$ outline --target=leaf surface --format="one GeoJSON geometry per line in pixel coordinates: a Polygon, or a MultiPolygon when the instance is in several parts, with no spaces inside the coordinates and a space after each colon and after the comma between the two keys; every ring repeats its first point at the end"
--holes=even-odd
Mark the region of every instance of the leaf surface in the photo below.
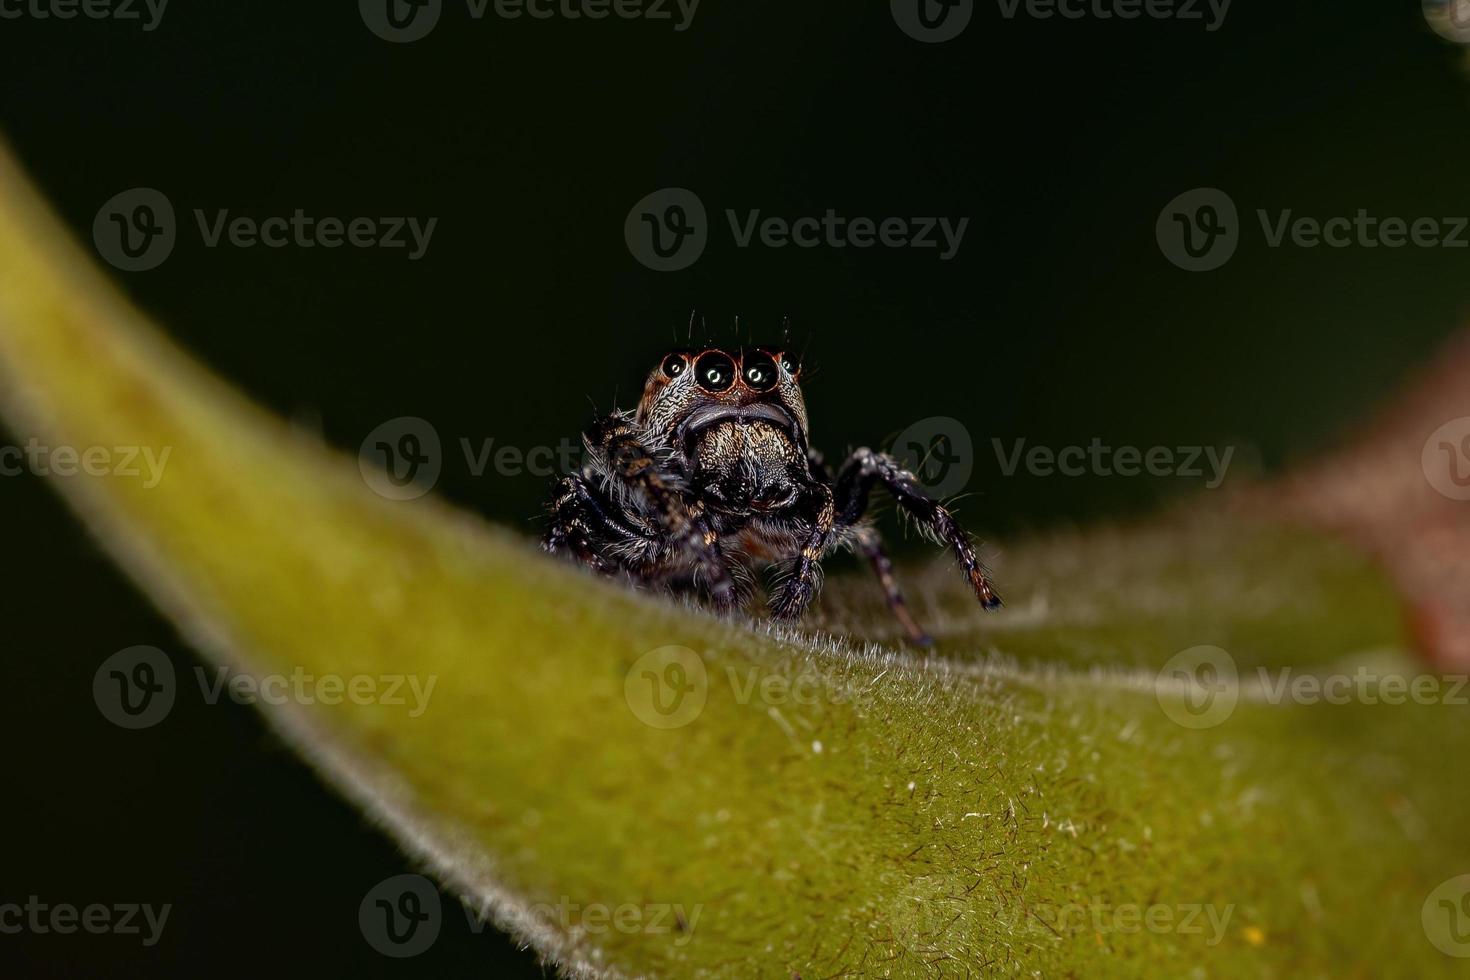
{"type": "Polygon", "coordinates": [[[262,706],[267,720],[442,882],[570,973],[604,976],[962,976],[985,972],[1067,975],[1436,975],[1456,965],[1427,939],[1420,911],[1435,885],[1470,868],[1470,793],[1452,761],[1467,758],[1470,717],[1460,704],[1300,704],[1270,697],[1279,667],[1310,675],[1415,675],[1392,590],[1374,564],[1326,535],[1220,507],[1196,508],[1141,526],[1058,535],[999,548],[993,562],[1010,606],[981,616],[946,562],[905,570],[910,592],[941,642],[922,657],[902,649],[872,582],[835,576],[804,630],[722,620],[610,584],[542,558],[526,540],[432,501],[388,502],[367,490],[353,461],[265,414],[182,354],[121,297],[62,232],[7,156],[0,164],[0,398],[14,433],[56,445],[168,449],[163,479],[82,475],[53,481],[105,547],[208,657],[256,675],[407,676],[432,687],[426,703],[262,706]],[[1229,717],[1209,728],[1177,723],[1192,688],[1156,684],[1158,670],[1183,650],[1205,645],[1226,649],[1240,678],[1229,717]]]}

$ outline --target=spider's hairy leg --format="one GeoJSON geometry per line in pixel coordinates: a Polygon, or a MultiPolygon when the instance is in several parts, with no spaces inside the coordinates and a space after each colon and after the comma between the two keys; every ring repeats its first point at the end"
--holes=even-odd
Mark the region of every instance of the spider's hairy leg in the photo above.
{"type": "Polygon", "coordinates": [[[584,433],[584,439],[593,453],[605,463],[609,476],[632,490],[651,506],[662,528],[676,548],[693,558],[696,577],[702,581],[716,607],[726,609],[734,607],[738,600],[737,589],[724,559],[717,534],[709,524],[702,506],[696,501],[687,501],[661,467],[655,454],[643,442],[638,427],[626,415],[614,414],[598,420],[584,433]]]}
{"type": "Polygon", "coordinates": [[[821,579],[820,561],[830,543],[836,518],[836,508],[832,489],[824,484],[811,483],[798,504],[798,521],[808,529],[800,551],[790,566],[788,575],[769,603],[771,615],[777,619],[795,619],[800,617],[820,589],[821,579]]]}
{"type": "Polygon", "coordinates": [[[861,448],[853,453],[840,469],[835,488],[839,513],[838,526],[848,526],[856,523],[867,509],[871,487],[880,482],[908,515],[918,521],[925,531],[941,542],[949,545],[957,558],[974,593],[984,608],[993,609],[1001,606],[1001,601],[976,554],[968,534],[963,531],[946,508],[923,492],[916,477],[889,455],[861,448]]]}
{"type": "Polygon", "coordinates": [[[593,570],[605,575],[614,575],[621,569],[644,576],[652,575],[658,564],[658,545],[655,538],[614,516],[614,509],[582,475],[571,475],[557,482],[552,496],[550,520],[542,544],[543,550],[552,554],[568,553],[593,570]]]}
{"type": "Polygon", "coordinates": [[[920,646],[931,646],[934,640],[918,623],[909,611],[905,598],[893,575],[893,566],[877,531],[871,527],[860,526],[853,529],[854,546],[869,562],[879,581],[889,608],[904,628],[911,642],[920,646]]]}

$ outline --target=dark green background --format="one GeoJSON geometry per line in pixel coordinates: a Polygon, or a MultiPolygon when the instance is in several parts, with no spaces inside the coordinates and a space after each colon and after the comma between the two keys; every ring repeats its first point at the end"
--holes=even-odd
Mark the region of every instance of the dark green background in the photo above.
{"type": "MultiPolygon", "coordinates": [[[[808,349],[814,438],[831,452],[883,441],[923,416],[954,415],[972,432],[979,456],[962,516],[988,535],[1139,511],[1200,481],[1001,477],[989,442],[1237,446],[1237,469],[1278,468],[1343,435],[1464,319],[1470,251],[1266,248],[1254,209],[1313,215],[1448,216],[1469,214],[1470,105],[1458,50],[1431,34],[1415,5],[1237,0],[1220,32],[1189,22],[1005,21],[985,2],[960,40],[928,47],[903,36],[882,4],[706,0],[687,33],[653,22],[473,21],[451,0],[436,31],[418,44],[390,45],[368,33],[351,3],[172,4],[155,33],[114,22],[0,20],[0,127],[67,221],[85,241],[99,205],[122,189],[148,185],[166,192],[187,222],[194,207],[253,215],[438,217],[428,256],[410,263],[401,251],[203,248],[191,226],[162,268],[115,279],[187,348],[257,398],[352,451],[379,422],[409,414],[430,419],[450,447],[441,492],[531,534],[545,480],[471,476],[455,448],[460,437],[530,448],[571,436],[618,392],[624,405],[693,310],[721,337],[737,315],[756,340],[775,338],[787,317],[808,349]],[[958,258],[943,263],[930,251],[735,248],[722,225],[692,269],[659,275],[636,264],[622,242],[623,219],[639,197],[674,184],[696,190],[717,220],[726,207],[775,215],[966,216],[972,221],[958,258]],[[1173,196],[1200,185],[1226,189],[1248,222],[1240,252],[1220,271],[1192,276],[1164,261],[1153,222],[1173,196]]],[[[534,975],[533,958],[492,933],[474,937],[453,907],[434,950],[406,963],[379,957],[357,933],[357,902],[373,883],[406,868],[396,849],[279,745],[251,710],[183,697],[164,725],[134,734],[112,728],[90,703],[91,674],[110,652],[144,642],[167,648],[186,673],[194,662],[176,634],[101,556],[37,479],[0,479],[7,576],[3,593],[8,781],[0,901],[173,903],[161,944],[147,951],[126,937],[0,936],[4,975],[534,975]]]]}

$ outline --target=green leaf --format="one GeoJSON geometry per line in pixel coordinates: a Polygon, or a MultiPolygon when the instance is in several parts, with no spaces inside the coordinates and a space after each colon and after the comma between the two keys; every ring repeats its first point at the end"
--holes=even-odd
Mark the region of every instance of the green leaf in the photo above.
{"type": "Polygon", "coordinates": [[[1431,942],[1434,888],[1470,868],[1470,796],[1459,770],[1470,746],[1470,718],[1459,704],[1299,703],[1271,696],[1278,667],[1299,676],[1414,675],[1391,588],[1368,560],[1322,534],[1213,506],[1165,516],[1151,525],[1054,536],[1001,548],[993,562],[1010,607],[982,616],[946,563],[906,570],[910,589],[940,644],[923,657],[895,646],[897,632],[870,581],[834,579],[804,631],[713,617],[603,582],[541,557],[528,541],[429,500],[393,503],[368,492],[353,462],[255,408],[169,344],[91,267],[5,157],[0,166],[0,388],[11,428],[56,445],[168,449],[163,479],[82,475],[53,481],[100,542],[210,658],[256,675],[412,675],[427,702],[263,705],[265,718],[446,886],[571,973],[700,977],[1014,974],[1431,975],[1458,965],[1431,942]],[[1223,648],[1242,682],[1220,689],[1234,710],[1200,728],[1198,673],[1198,647],[1223,648]]]}

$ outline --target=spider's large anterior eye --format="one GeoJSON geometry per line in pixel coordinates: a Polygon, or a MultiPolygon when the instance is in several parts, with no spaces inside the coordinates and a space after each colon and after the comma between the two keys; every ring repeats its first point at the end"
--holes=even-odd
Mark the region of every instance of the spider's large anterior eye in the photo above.
{"type": "Polygon", "coordinates": [[[750,352],[743,357],[743,377],[746,384],[756,390],[768,390],[776,384],[778,377],[776,364],[770,356],[762,352],[750,352]]]}
{"type": "Polygon", "coordinates": [[[687,368],[687,361],[682,355],[676,354],[670,354],[664,361],[662,365],[662,370],[665,376],[672,379],[677,377],[683,374],[687,368]]]}
{"type": "Polygon", "coordinates": [[[735,373],[735,364],[727,354],[717,351],[712,351],[701,356],[695,364],[695,377],[698,384],[707,391],[718,392],[726,390],[733,384],[735,373]]]}

